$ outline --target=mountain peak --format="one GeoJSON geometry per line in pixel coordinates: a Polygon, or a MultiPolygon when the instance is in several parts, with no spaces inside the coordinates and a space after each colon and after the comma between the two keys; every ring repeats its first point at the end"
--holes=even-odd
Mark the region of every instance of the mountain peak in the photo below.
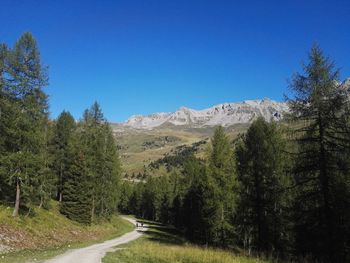
{"type": "Polygon", "coordinates": [[[137,115],[131,116],[123,125],[133,128],[152,129],[168,123],[179,126],[187,126],[197,128],[208,126],[218,126],[216,125],[228,126],[240,123],[249,123],[258,117],[263,117],[266,121],[274,120],[278,120],[282,118],[284,113],[288,111],[288,107],[286,103],[274,101],[268,98],[265,98],[261,100],[247,100],[235,103],[227,103],[219,104],[207,109],[200,110],[196,110],[185,107],[180,107],[177,111],[170,113],[155,113],[147,116],[137,115]]]}
{"type": "Polygon", "coordinates": [[[186,111],[190,110],[188,107],[182,106],[176,111],[186,111]]]}

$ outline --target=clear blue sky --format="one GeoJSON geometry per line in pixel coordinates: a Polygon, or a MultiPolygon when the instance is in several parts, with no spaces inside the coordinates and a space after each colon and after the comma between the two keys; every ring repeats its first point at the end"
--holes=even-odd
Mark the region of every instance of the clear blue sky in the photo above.
{"type": "Polygon", "coordinates": [[[182,106],[200,109],[220,103],[267,97],[280,101],[287,90],[287,80],[292,73],[300,70],[300,62],[304,59],[313,42],[318,42],[327,54],[333,58],[342,69],[342,78],[350,77],[350,1],[295,0],[289,1],[250,1],[160,0],[90,1],[86,0],[48,1],[0,0],[0,41],[12,45],[22,32],[30,31],[38,41],[44,63],[49,66],[50,85],[46,90],[50,97],[51,116],[55,117],[64,109],[68,110],[78,119],[84,110],[96,100],[100,103],[107,118],[111,121],[122,121],[132,114],[145,114],[161,111],[173,111],[182,106]]]}

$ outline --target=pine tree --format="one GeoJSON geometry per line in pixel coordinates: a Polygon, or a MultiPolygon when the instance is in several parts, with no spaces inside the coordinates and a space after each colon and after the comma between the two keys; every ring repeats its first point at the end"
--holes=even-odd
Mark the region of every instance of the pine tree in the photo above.
{"type": "Polygon", "coordinates": [[[75,137],[70,140],[68,154],[70,162],[66,169],[64,186],[62,190],[62,201],[60,207],[60,212],[65,215],[70,219],[85,224],[91,224],[92,189],[92,185],[91,176],[90,177],[86,156],[82,147],[80,135],[76,133],[75,137]]]}
{"type": "Polygon", "coordinates": [[[120,185],[118,189],[119,189],[119,194],[118,211],[125,214],[129,214],[133,213],[133,212],[130,205],[130,201],[132,197],[134,189],[134,188],[131,182],[125,181],[123,181],[120,185]]]}
{"type": "Polygon", "coordinates": [[[222,246],[227,246],[229,241],[233,236],[233,231],[232,220],[235,212],[236,192],[236,183],[237,185],[233,148],[228,137],[225,133],[223,127],[218,127],[215,131],[214,135],[211,141],[211,146],[209,149],[208,168],[207,175],[213,179],[214,188],[213,192],[218,194],[212,198],[219,200],[217,210],[218,215],[215,215],[218,221],[213,221],[213,228],[216,228],[214,235],[214,242],[222,246]]]}
{"type": "Polygon", "coordinates": [[[118,195],[117,191],[120,174],[121,173],[119,157],[111,128],[104,117],[101,109],[98,103],[96,101],[90,108],[84,112],[82,124],[82,142],[86,151],[85,153],[91,178],[90,179],[92,183],[92,192],[91,221],[94,221],[95,216],[108,217],[117,209],[118,195]]]}
{"type": "Polygon", "coordinates": [[[324,56],[319,47],[314,46],[309,55],[309,63],[304,66],[304,73],[294,75],[291,84],[291,89],[294,93],[294,98],[289,100],[291,116],[298,124],[296,140],[298,144],[298,150],[294,168],[295,182],[298,186],[294,207],[295,216],[296,246],[297,252],[302,255],[311,254],[320,260],[331,262],[346,262],[346,256],[349,252],[349,224],[350,220],[349,213],[349,171],[343,146],[344,131],[338,127],[347,99],[343,90],[338,87],[338,81],[339,71],[334,69],[334,63],[324,56]]]}
{"type": "Polygon", "coordinates": [[[7,141],[8,150],[3,158],[3,166],[6,171],[8,181],[15,186],[16,197],[13,215],[18,216],[20,205],[20,201],[30,209],[35,204],[41,204],[45,198],[51,194],[49,191],[50,187],[42,187],[46,183],[47,169],[45,151],[47,124],[47,96],[41,89],[47,85],[46,69],[41,65],[40,56],[36,42],[30,33],[24,33],[16,43],[13,49],[9,51],[7,56],[6,95],[11,102],[11,121],[7,128],[10,136],[7,141]]]}
{"type": "Polygon", "coordinates": [[[183,209],[183,198],[178,192],[174,197],[171,206],[171,216],[170,221],[172,225],[179,229],[184,227],[184,219],[185,215],[183,209]]]}
{"type": "Polygon", "coordinates": [[[144,211],[142,206],[143,200],[143,194],[145,187],[146,186],[142,183],[135,183],[137,184],[133,185],[133,191],[129,201],[129,210],[130,210],[132,214],[134,214],[139,217],[144,218],[145,218],[145,211],[144,211]]]}
{"type": "MultiPolygon", "coordinates": [[[[174,194],[170,180],[171,179],[169,175],[165,176],[163,176],[159,178],[159,186],[157,190],[160,192],[159,195],[160,196],[158,206],[157,208],[159,221],[163,223],[164,224],[169,224],[171,220],[170,221],[173,198],[174,194]]],[[[170,175],[173,175],[174,171],[173,173],[170,175]]]]}
{"type": "Polygon", "coordinates": [[[117,209],[118,203],[118,192],[119,182],[121,171],[121,167],[116,145],[115,140],[113,136],[112,130],[108,124],[104,124],[102,128],[103,129],[104,143],[104,147],[103,158],[104,164],[100,174],[99,175],[99,179],[101,186],[98,198],[97,211],[99,216],[108,217],[112,215],[117,209]]]}
{"type": "Polygon", "coordinates": [[[267,123],[263,118],[259,118],[252,123],[245,135],[238,145],[236,151],[238,179],[239,183],[239,194],[236,220],[238,238],[244,248],[250,251],[253,250],[267,254],[284,252],[288,246],[286,239],[288,235],[287,222],[287,199],[283,191],[287,188],[288,177],[286,172],[287,164],[285,152],[286,144],[282,136],[275,123],[267,123]]]}
{"type": "Polygon", "coordinates": [[[75,129],[75,122],[73,117],[69,112],[63,111],[59,116],[54,126],[53,136],[51,144],[52,145],[51,149],[53,158],[53,163],[52,167],[57,179],[57,200],[62,203],[63,193],[63,189],[66,179],[68,171],[70,161],[69,150],[69,144],[75,129]]]}
{"type": "Polygon", "coordinates": [[[39,208],[43,207],[48,209],[50,206],[50,201],[55,191],[56,179],[55,175],[52,170],[52,161],[53,163],[52,157],[50,153],[50,143],[52,135],[52,128],[50,124],[48,119],[46,119],[44,129],[43,139],[43,143],[41,151],[41,162],[42,166],[40,168],[38,172],[38,176],[40,184],[38,190],[39,197],[40,199],[39,208]]]}
{"type": "Polygon", "coordinates": [[[4,158],[8,149],[7,144],[9,137],[8,131],[10,127],[9,123],[11,119],[11,105],[8,97],[5,90],[6,88],[6,78],[5,80],[7,58],[8,56],[8,47],[4,44],[0,44],[0,200],[7,200],[9,196],[10,188],[8,184],[6,170],[3,164],[4,162],[4,158]]]}
{"type": "Polygon", "coordinates": [[[219,225],[221,218],[221,204],[222,204],[218,198],[219,194],[219,190],[213,178],[207,175],[204,168],[197,172],[199,172],[185,196],[184,201],[184,223],[186,236],[192,241],[195,242],[208,245],[222,245],[217,243],[217,237],[220,232],[219,225]]]}

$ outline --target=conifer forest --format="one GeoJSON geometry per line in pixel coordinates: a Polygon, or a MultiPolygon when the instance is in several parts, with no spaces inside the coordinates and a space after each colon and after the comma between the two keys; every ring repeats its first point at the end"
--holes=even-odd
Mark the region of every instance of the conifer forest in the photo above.
{"type": "MultiPolygon", "coordinates": [[[[56,118],[50,117],[49,97],[46,92],[49,82],[49,68],[41,58],[38,44],[32,34],[27,32],[21,35],[12,47],[0,43],[0,204],[11,208],[13,220],[20,216],[36,217],[36,208],[50,210],[53,200],[58,203],[59,213],[71,220],[88,226],[102,219],[109,220],[115,213],[131,214],[141,219],[150,220],[175,227],[191,243],[231,251],[241,251],[250,256],[269,256],[280,262],[350,262],[350,90],[340,85],[338,65],[315,44],[309,51],[301,72],[292,75],[288,84],[288,95],[285,99],[289,109],[281,121],[267,120],[257,116],[246,129],[231,137],[225,127],[217,126],[207,143],[196,145],[205,147],[202,155],[196,155],[194,150],[177,151],[177,158],[169,156],[151,164],[155,167],[168,162],[166,175],[158,176],[148,173],[136,180],[125,177],[118,141],[111,124],[104,115],[102,106],[97,101],[84,111],[79,119],[75,119],[67,109],[56,118]]],[[[172,139],[166,138],[164,143],[173,143],[172,139]]],[[[149,142],[145,147],[158,147],[149,142]]]]}

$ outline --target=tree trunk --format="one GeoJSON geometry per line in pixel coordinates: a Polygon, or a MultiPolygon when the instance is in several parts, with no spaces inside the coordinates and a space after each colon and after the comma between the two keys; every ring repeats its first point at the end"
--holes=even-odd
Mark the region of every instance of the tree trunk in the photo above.
{"type": "Polygon", "coordinates": [[[263,215],[262,209],[261,190],[260,180],[261,180],[260,176],[258,172],[255,172],[254,177],[254,185],[256,193],[255,206],[256,214],[257,234],[258,235],[257,239],[258,244],[257,245],[257,249],[260,253],[263,249],[263,232],[262,213],[263,215]]]}
{"type": "Polygon", "coordinates": [[[63,186],[63,178],[62,171],[63,169],[62,164],[61,162],[60,167],[59,183],[58,192],[58,201],[61,202],[62,202],[62,198],[63,186]]]}
{"type": "Polygon", "coordinates": [[[39,209],[41,209],[43,205],[43,198],[41,196],[39,207],[39,209]]]}
{"type": "Polygon", "coordinates": [[[221,204],[221,245],[224,246],[225,246],[225,237],[226,235],[225,236],[224,222],[225,224],[224,220],[225,222],[224,215],[224,206],[225,205],[221,204]]]}
{"type": "Polygon", "coordinates": [[[320,141],[320,154],[319,158],[320,164],[320,180],[322,196],[323,196],[324,209],[323,209],[325,220],[327,231],[327,249],[328,249],[327,253],[328,259],[332,261],[334,252],[333,243],[333,227],[332,212],[330,207],[329,184],[329,178],[327,166],[326,161],[327,163],[326,151],[324,143],[324,129],[322,119],[319,113],[319,130],[320,138],[319,143],[320,141]]]}
{"type": "Polygon", "coordinates": [[[19,213],[20,197],[20,185],[19,178],[17,178],[16,189],[16,196],[15,207],[13,213],[13,217],[17,217],[19,213]]]}
{"type": "Polygon", "coordinates": [[[92,202],[91,217],[91,224],[94,220],[95,210],[95,199],[93,196],[92,202]]]}

